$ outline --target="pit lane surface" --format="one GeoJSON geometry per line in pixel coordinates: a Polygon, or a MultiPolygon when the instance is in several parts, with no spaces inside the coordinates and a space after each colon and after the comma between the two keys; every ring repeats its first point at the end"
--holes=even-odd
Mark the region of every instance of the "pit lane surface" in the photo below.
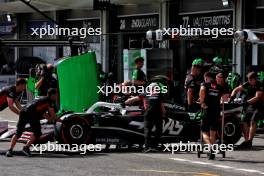
{"type": "MultiPolygon", "coordinates": [[[[190,153],[180,152],[173,154],[169,152],[164,152],[143,154],[143,153],[137,150],[129,150],[125,149],[117,150],[113,149],[108,151],[96,152],[90,152],[84,155],[64,153],[48,152],[41,154],[34,152],[33,157],[29,158],[22,155],[19,151],[22,147],[21,143],[16,147],[17,155],[12,158],[7,158],[4,156],[0,156],[0,175],[25,175],[30,176],[41,175],[46,176],[51,175],[55,176],[74,175],[92,175],[96,176],[107,175],[111,175],[134,176],[138,175],[142,176],[153,175],[182,175],[203,176],[230,175],[234,176],[247,175],[264,175],[264,135],[263,132],[257,135],[253,143],[254,147],[250,150],[227,152],[227,157],[223,159],[219,154],[215,161],[208,160],[204,154],[201,159],[197,158],[196,152],[190,153]]],[[[0,142],[0,153],[4,153],[9,146],[9,142],[0,142]]]]}
{"type": "MultiPolygon", "coordinates": [[[[111,149],[107,151],[97,152],[90,152],[84,155],[64,153],[48,152],[41,154],[37,152],[33,152],[33,156],[30,158],[23,156],[19,151],[23,145],[19,144],[16,148],[17,155],[12,158],[7,158],[4,156],[0,156],[1,160],[0,169],[1,170],[0,175],[26,175],[30,176],[41,175],[52,175],[56,176],[71,175],[93,175],[97,176],[106,175],[124,175],[128,176],[141,175],[190,175],[195,176],[238,175],[264,175],[264,135],[259,133],[254,142],[254,147],[250,150],[228,152],[227,157],[223,159],[220,155],[213,161],[207,159],[205,155],[198,159],[196,153],[179,153],[172,154],[168,152],[150,153],[144,154],[139,151],[127,151],[127,149],[118,149],[120,150],[111,149]]],[[[0,152],[3,154],[8,147],[9,143],[7,142],[0,142],[0,152]]]]}

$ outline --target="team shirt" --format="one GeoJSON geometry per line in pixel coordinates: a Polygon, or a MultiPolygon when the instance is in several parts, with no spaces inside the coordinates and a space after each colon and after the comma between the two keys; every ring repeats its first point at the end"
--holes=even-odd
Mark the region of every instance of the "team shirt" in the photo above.
{"type": "Polygon", "coordinates": [[[252,86],[249,82],[245,82],[242,86],[247,96],[247,99],[250,99],[254,97],[257,91],[264,91],[264,87],[262,83],[258,81],[257,81],[255,86],[252,86]]]}
{"type": "Polygon", "coordinates": [[[38,95],[41,96],[46,96],[47,94],[48,89],[51,88],[56,88],[57,86],[57,81],[54,77],[50,76],[52,77],[45,77],[42,84],[39,88],[38,91],[38,95]]]}
{"type": "Polygon", "coordinates": [[[146,76],[144,72],[139,68],[135,69],[132,73],[132,80],[145,81],[146,81],[146,76]]]}
{"type": "Polygon", "coordinates": [[[36,114],[37,117],[42,117],[45,112],[47,112],[50,107],[55,108],[55,106],[51,99],[48,97],[44,97],[42,98],[33,100],[31,104],[26,105],[26,109],[30,112],[34,114],[36,114]]]}
{"type": "MultiPolygon", "coordinates": [[[[198,100],[199,96],[199,92],[202,81],[203,83],[203,78],[201,76],[195,77],[193,75],[189,74],[186,77],[184,86],[186,94],[189,88],[192,88],[194,91],[194,99],[197,100],[198,100]]],[[[186,96],[186,100],[187,102],[187,98],[186,96]]]]}
{"type": "Polygon", "coordinates": [[[147,94],[140,94],[139,97],[142,101],[143,99],[144,104],[144,108],[146,111],[147,112],[155,112],[160,113],[162,110],[161,106],[163,101],[163,99],[161,95],[159,94],[155,94],[151,95],[147,94]]]}
{"type": "Polygon", "coordinates": [[[209,107],[207,108],[219,109],[220,107],[220,101],[222,96],[225,92],[225,91],[221,85],[217,84],[214,82],[210,83],[203,83],[202,86],[204,86],[206,90],[205,100],[205,104],[209,107]]]}

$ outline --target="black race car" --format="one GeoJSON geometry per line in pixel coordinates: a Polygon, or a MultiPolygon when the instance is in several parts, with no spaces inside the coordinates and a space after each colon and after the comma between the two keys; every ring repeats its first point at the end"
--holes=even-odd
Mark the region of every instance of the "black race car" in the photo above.
{"type": "MultiPolygon", "coordinates": [[[[123,107],[119,104],[102,102],[97,102],[86,111],[82,113],[73,113],[69,112],[62,115],[60,119],[54,124],[49,123],[45,120],[41,121],[42,133],[46,135],[46,137],[36,143],[45,143],[48,141],[53,141],[54,137],[59,143],[74,144],[106,144],[129,145],[137,144],[142,146],[144,142],[144,123],[143,117],[144,111],[137,106],[131,106],[123,107]]],[[[167,117],[163,119],[163,134],[161,140],[162,143],[189,142],[187,141],[196,142],[200,139],[200,122],[196,117],[198,113],[193,113],[185,112],[184,107],[173,103],[165,103],[165,106],[167,117]]],[[[224,134],[224,142],[230,144],[235,144],[240,139],[241,135],[239,116],[243,108],[239,105],[233,104],[226,104],[225,107],[224,134]]],[[[11,138],[15,133],[15,129],[11,129],[1,135],[0,140],[6,140],[11,138]]],[[[31,130],[29,125],[20,139],[20,142],[26,142],[31,130]]],[[[220,136],[221,132],[219,127],[218,135],[220,136]]]]}
{"type": "MultiPolygon", "coordinates": [[[[56,123],[55,132],[56,139],[61,143],[80,144],[86,143],[99,144],[113,144],[130,145],[137,144],[142,145],[144,141],[144,123],[143,117],[144,111],[136,106],[137,107],[123,107],[119,104],[101,102],[97,102],[84,113],[72,113],[62,116],[60,121],[56,123]]],[[[167,117],[163,119],[163,134],[161,140],[162,143],[170,143],[182,141],[185,142],[190,141],[197,142],[200,137],[200,121],[196,120],[197,113],[191,113],[185,112],[183,107],[173,103],[165,103],[166,113],[167,111],[167,117]]],[[[224,135],[224,142],[235,144],[241,138],[240,122],[238,116],[241,112],[242,108],[239,105],[231,104],[225,106],[224,135]]],[[[221,132],[219,127],[218,133],[220,137],[221,132]]]]}

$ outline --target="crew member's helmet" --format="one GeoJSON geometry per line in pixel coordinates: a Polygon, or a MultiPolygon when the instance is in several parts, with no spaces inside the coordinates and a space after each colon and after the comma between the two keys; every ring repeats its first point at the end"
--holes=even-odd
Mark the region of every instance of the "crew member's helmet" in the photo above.
{"type": "Polygon", "coordinates": [[[223,59],[217,56],[213,58],[213,62],[217,65],[222,65],[223,63],[223,59]]]}
{"type": "Polygon", "coordinates": [[[154,82],[149,85],[147,86],[151,89],[149,90],[160,88],[158,83],[154,82]]]}
{"type": "Polygon", "coordinates": [[[192,66],[203,66],[204,64],[204,60],[200,58],[196,58],[194,61],[193,59],[192,66]]]}

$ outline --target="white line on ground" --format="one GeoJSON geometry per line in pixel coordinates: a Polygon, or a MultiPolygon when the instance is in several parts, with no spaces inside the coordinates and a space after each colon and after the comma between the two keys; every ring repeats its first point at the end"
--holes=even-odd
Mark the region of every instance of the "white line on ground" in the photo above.
{"type": "Polygon", "coordinates": [[[218,176],[220,175],[208,173],[192,172],[182,172],[174,170],[161,170],[145,169],[129,169],[129,171],[138,172],[145,172],[160,173],[173,174],[186,175],[201,176],[218,176]]]}
{"type": "Polygon", "coordinates": [[[240,171],[241,173],[241,171],[250,173],[254,173],[264,175],[264,172],[262,171],[250,169],[246,169],[233,167],[224,165],[215,164],[208,162],[194,161],[196,160],[190,160],[179,158],[170,158],[171,160],[183,162],[188,162],[194,164],[204,165],[208,165],[219,168],[226,169],[231,169],[236,171],[240,171]]]}

